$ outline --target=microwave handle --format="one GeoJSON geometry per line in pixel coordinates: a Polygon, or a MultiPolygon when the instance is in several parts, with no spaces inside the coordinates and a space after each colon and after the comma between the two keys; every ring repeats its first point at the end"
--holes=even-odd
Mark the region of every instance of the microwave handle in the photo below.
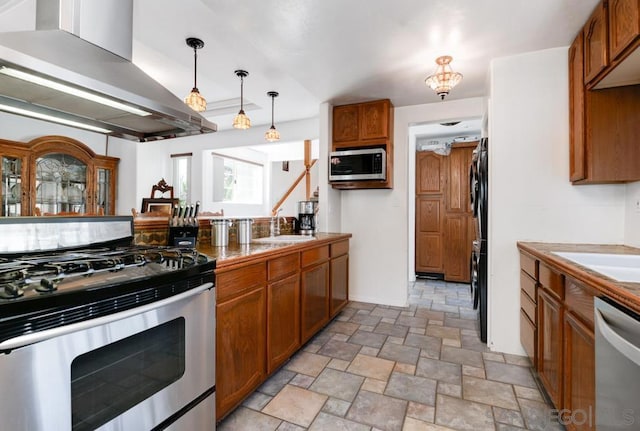
{"type": "Polygon", "coordinates": [[[172,304],[199,294],[214,287],[213,282],[208,282],[197,287],[165,299],[109,315],[67,325],[38,332],[26,334],[3,341],[0,345],[0,351],[4,352],[23,347],[32,344],[71,333],[110,323],[172,304]]]}

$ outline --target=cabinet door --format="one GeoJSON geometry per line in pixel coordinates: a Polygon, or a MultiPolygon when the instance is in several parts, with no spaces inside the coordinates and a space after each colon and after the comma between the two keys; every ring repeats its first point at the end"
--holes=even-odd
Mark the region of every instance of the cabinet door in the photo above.
{"type": "Polygon", "coordinates": [[[570,412],[571,416],[564,419],[568,430],[575,431],[595,431],[595,357],[594,333],[575,316],[570,312],[566,312],[564,319],[564,403],[563,408],[570,412]]]}
{"type": "Polygon", "coordinates": [[[470,256],[467,252],[467,242],[471,242],[471,238],[467,238],[467,217],[464,215],[448,215],[445,220],[444,235],[444,269],[445,279],[449,281],[468,281],[470,273],[469,268],[469,260],[470,256]]]}
{"type": "Polygon", "coordinates": [[[380,101],[370,102],[361,104],[361,112],[360,131],[359,136],[361,140],[380,139],[386,139],[389,135],[389,110],[390,108],[388,100],[382,100],[380,101]]]}
{"type": "Polygon", "coordinates": [[[443,210],[442,199],[440,196],[430,197],[425,197],[419,196],[416,201],[416,260],[415,264],[417,272],[443,272],[443,246],[442,242],[443,232],[443,210]]]}
{"type": "Polygon", "coordinates": [[[261,286],[242,295],[218,304],[216,308],[216,418],[220,419],[233,408],[261,382],[265,375],[266,338],[265,299],[265,287],[261,286]]]}
{"type": "Polygon", "coordinates": [[[424,194],[443,193],[445,176],[446,172],[442,156],[436,154],[432,152],[418,152],[416,158],[416,194],[420,195],[424,194]]]}
{"type": "Polygon", "coordinates": [[[584,41],[585,45],[584,49],[585,63],[585,82],[590,83],[608,64],[609,60],[608,55],[607,6],[607,2],[601,2],[596,8],[584,28],[584,41]]]}
{"type": "Polygon", "coordinates": [[[611,59],[616,59],[623,51],[628,46],[640,35],[640,2],[637,0],[609,0],[609,46],[611,59]]]}
{"type": "Polygon", "coordinates": [[[538,289],[538,299],[537,303],[538,315],[538,372],[543,384],[553,403],[557,408],[561,408],[563,375],[562,360],[563,311],[561,303],[543,289],[538,289]]]}
{"type": "Polygon", "coordinates": [[[305,269],[301,273],[301,342],[304,343],[329,321],[329,304],[328,281],[329,262],[324,263],[305,269]]]}
{"type": "Polygon", "coordinates": [[[0,177],[2,182],[0,216],[22,216],[30,214],[30,203],[28,173],[28,157],[26,152],[22,152],[17,149],[7,148],[0,147],[0,177]]]}
{"type": "Polygon", "coordinates": [[[340,142],[357,141],[359,136],[359,105],[344,105],[342,106],[335,106],[333,109],[333,142],[340,142]]]}
{"type": "Polygon", "coordinates": [[[448,164],[447,169],[447,181],[445,181],[446,195],[446,209],[448,213],[471,213],[470,203],[469,180],[469,172],[472,158],[473,146],[466,148],[453,148],[450,154],[446,159],[448,164]]]}
{"type": "Polygon", "coordinates": [[[332,318],[341,310],[345,307],[348,301],[348,255],[343,255],[331,259],[330,264],[330,317],[332,318]]]}
{"type": "Polygon", "coordinates": [[[93,174],[93,182],[91,190],[91,194],[89,204],[89,212],[96,214],[111,215],[115,214],[115,205],[116,185],[117,179],[116,177],[118,160],[97,160],[94,165],[93,174]]]}
{"type": "Polygon", "coordinates": [[[584,44],[583,33],[580,32],[569,49],[569,84],[570,92],[569,96],[570,108],[570,181],[577,181],[585,179],[585,110],[584,75],[584,59],[583,54],[584,44]]]}
{"type": "Polygon", "coordinates": [[[300,345],[300,284],[299,273],[294,274],[277,282],[270,283],[267,287],[267,374],[273,372],[297,350],[300,345]]]}

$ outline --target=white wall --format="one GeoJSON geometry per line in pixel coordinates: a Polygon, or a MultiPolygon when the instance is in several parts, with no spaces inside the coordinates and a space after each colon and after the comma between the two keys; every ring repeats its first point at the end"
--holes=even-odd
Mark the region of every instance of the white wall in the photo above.
{"type": "Polygon", "coordinates": [[[625,185],[602,185],[572,186],[569,180],[568,79],[567,47],[547,50],[492,60],[490,68],[491,98],[489,117],[489,298],[488,345],[492,350],[523,354],[519,338],[519,258],[516,241],[622,243],[624,239],[625,205],[625,185]]]}
{"type": "Polygon", "coordinates": [[[627,184],[626,193],[625,222],[624,224],[625,228],[625,233],[624,240],[625,244],[640,247],[640,211],[637,206],[640,201],[640,182],[636,182],[627,184]]]}
{"type": "Polygon", "coordinates": [[[415,218],[414,213],[415,179],[415,141],[409,142],[409,126],[424,122],[430,122],[481,116],[482,98],[470,99],[396,108],[394,114],[394,181],[392,190],[349,190],[341,191],[341,230],[353,234],[350,249],[350,298],[359,301],[401,306],[406,305],[408,296],[408,282],[413,271],[415,218]]]}

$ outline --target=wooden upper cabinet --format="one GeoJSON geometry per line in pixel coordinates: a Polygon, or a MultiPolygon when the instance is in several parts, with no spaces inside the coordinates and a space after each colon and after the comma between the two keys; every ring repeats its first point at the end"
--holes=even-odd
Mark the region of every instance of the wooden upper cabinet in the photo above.
{"type": "Polygon", "coordinates": [[[596,8],[587,22],[584,28],[584,62],[585,66],[584,71],[585,82],[589,83],[602,71],[606,68],[609,62],[608,49],[608,35],[607,6],[607,2],[601,2],[596,8]]]}
{"type": "Polygon", "coordinates": [[[341,106],[335,106],[333,110],[333,142],[342,142],[357,141],[359,137],[359,110],[360,112],[359,105],[345,105],[341,106]]]}
{"type": "Polygon", "coordinates": [[[392,105],[388,99],[383,99],[370,102],[338,106],[333,107],[333,142],[351,142],[355,146],[368,144],[361,141],[380,140],[385,140],[391,138],[391,113],[392,105]]]}
{"type": "Polygon", "coordinates": [[[360,137],[361,140],[379,139],[385,139],[389,137],[389,120],[390,104],[389,100],[381,100],[377,101],[371,102],[361,104],[361,114],[360,137]]]}
{"type": "Polygon", "coordinates": [[[616,59],[631,43],[633,43],[640,34],[640,0],[609,0],[609,47],[611,60],[616,59]]]}
{"type": "Polygon", "coordinates": [[[570,181],[577,181],[585,179],[585,110],[584,69],[584,58],[583,53],[584,45],[583,32],[580,32],[569,49],[569,61],[570,113],[570,181]]]}

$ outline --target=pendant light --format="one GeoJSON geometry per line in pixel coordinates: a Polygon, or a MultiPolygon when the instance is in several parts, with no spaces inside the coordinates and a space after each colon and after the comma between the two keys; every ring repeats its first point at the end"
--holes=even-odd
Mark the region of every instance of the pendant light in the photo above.
{"type": "Polygon", "coordinates": [[[452,88],[454,88],[462,79],[462,74],[453,71],[450,65],[452,58],[451,56],[441,56],[435,60],[438,65],[434,74],[426,78],[425,83],[440,96],[442,101],[452,88]]]}
{"type": "Polygon", "coordinates": [[[278,97],[279,93],[274,91],[270,91],[266,94],[272,98],[272,105],[271,114],[272,118],[271,127],[265,133],[265,139],[270,142],[279,141],[280,139],[280,134],[276,129],[274,125],[274,101],[275,97],[278,97]]]}
{"type": "Polygon", "coordinates": [[[197,112],[202,112],[206,110],[206,101],[204,97],[199,93],[197,86],[197,50],[203,48],[204,43],[201,39],[195,38],[186,38],[186,44],[194,50],[194,85],[190,93],[185,97],[184,102],[192,109],[197,112]]]}
{"type": "Polygon", "coordinates": [[[251,122],[249,118],[245,113],[243,109],[243,79],[248,76],[248,72],[243,70],[236,70],[235,73],[240,78],[241,82],[241,107],[239,112],[236,116],[233,121],[233,127],[240,129],[247,129],[251,127],[251,122]]]}

